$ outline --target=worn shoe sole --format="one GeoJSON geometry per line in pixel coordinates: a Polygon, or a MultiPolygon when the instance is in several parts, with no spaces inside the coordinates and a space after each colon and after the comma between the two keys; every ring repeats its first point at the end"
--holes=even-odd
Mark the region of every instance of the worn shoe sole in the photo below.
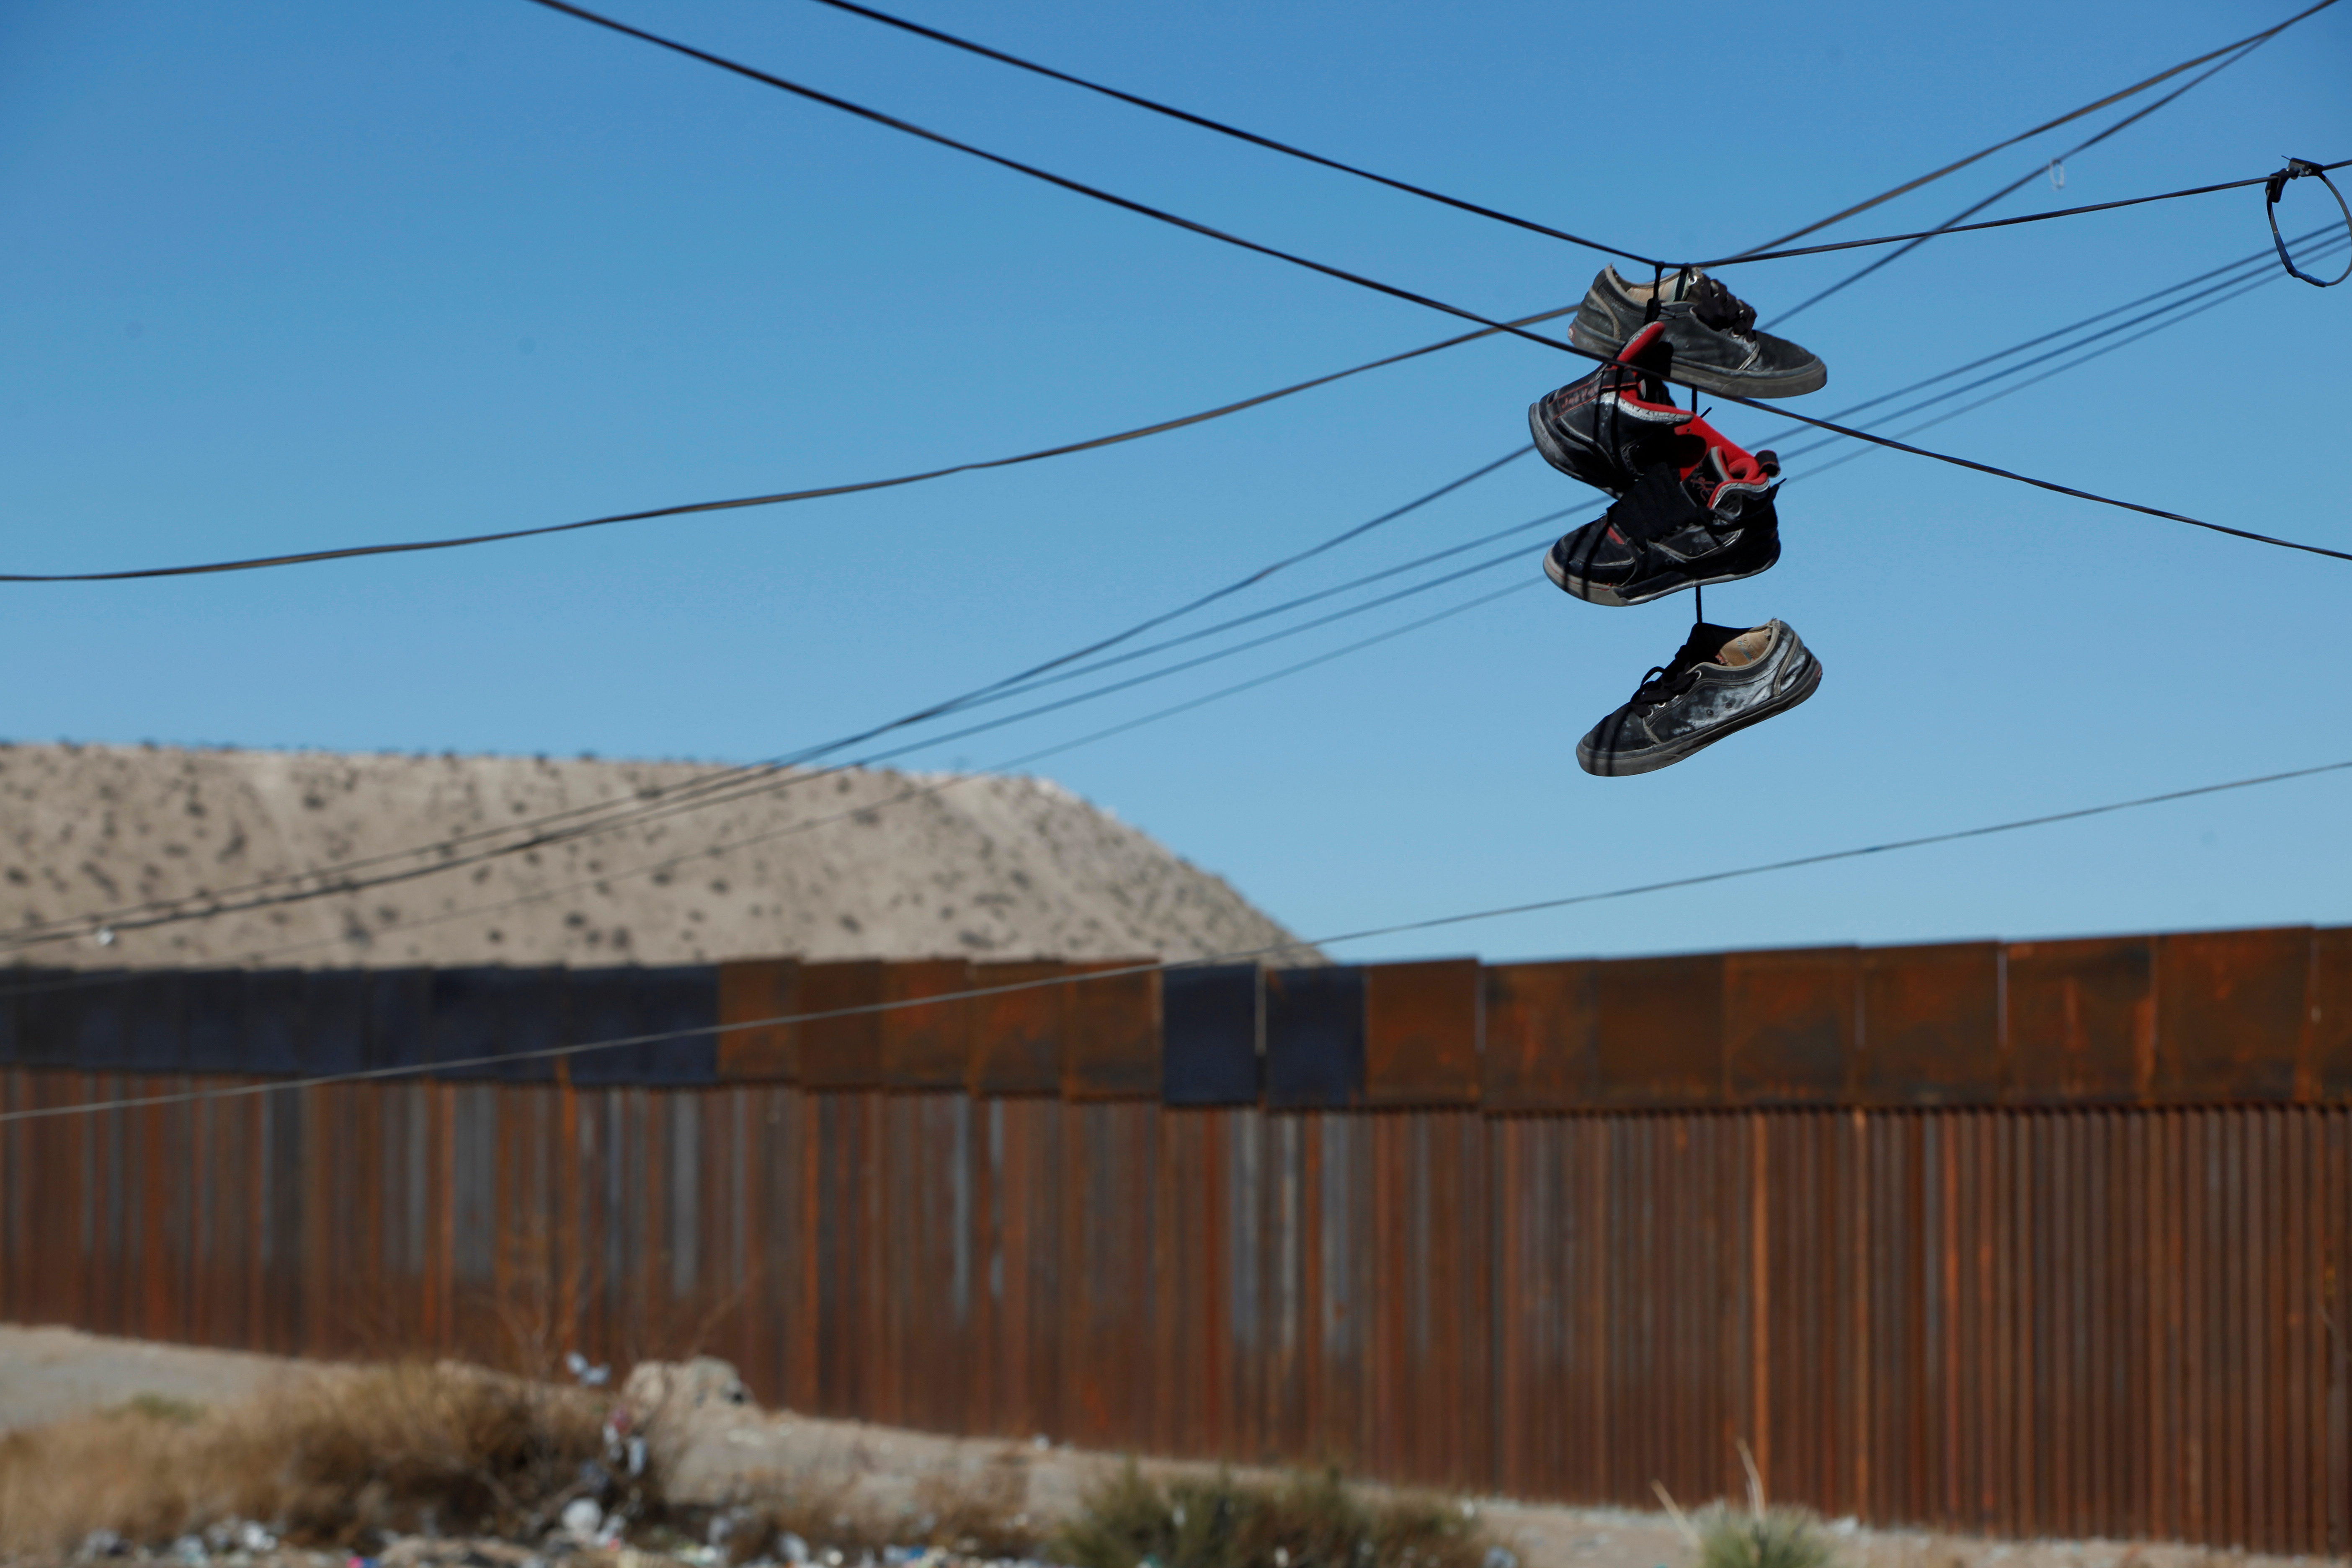
{"type": "MultiPolygon", "coordinates": [[[[1768,398],[1792,397],[1821,390],[1828,383],[1826,365],[1816,357],[1810,364],[1776,376],[1726,372],[1676,359],[1664,380],[1726,395],[1768,398]]],[[[1580,320],[1571,324],[1569,340],[1580,349],[1612,357],[1622,352],[1626,339],[1612,342],[1580,320]]]]}
{"type": "Polygon", "coordinates": [[[1822,680],[1822,663],[1807,649],[1809,667],[1787,690],[1735,721],[1700,734],[1640,752],[1601,753],[1590,749],[1582,739],[1577,745],[1577,759],[1583,770],[1597,776],[1626,776],[1661,770],[1685,759],[1722,739],[1801,704],[1816,691],[1822,680]]]}
{"type": "Polygon", "coordinates": [[[1769,558],[1750,569],[1696,578],[1688,578],[1643,590],[1623,593],[1617,588],[1577,576],[1561,567],[1549,550],[1542,562],[1547,577],[1565,593],[1591,604],[1614,607],[1628,607],[1656,601],[1687,589],[1727,583],[1758,575],[1777,563],[1780,552],[1777,537],[1769,558]]]}

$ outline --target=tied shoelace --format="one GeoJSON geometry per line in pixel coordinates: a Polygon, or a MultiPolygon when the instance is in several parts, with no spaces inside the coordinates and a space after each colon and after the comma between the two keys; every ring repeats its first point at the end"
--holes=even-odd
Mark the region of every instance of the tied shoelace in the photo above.
{"type": "Polygon", "coordinates": [[[1745,336],[1752,333],[1758,317],[1754,308],[1735,297],[1718,279],[1701,274],[1683,290],[1680,298],[1690,305],[1692,316],[1709,328],[1745,336]]]}
{"type": "Polygon", "coordinates": [[[1694,664],[1677,673],[1673,667],[1654,667],[1646,673],[1628,706],[1636,709],[1653,709],[1686,693],[1695,680],[1696,666],[1694,664]]]}
{"type": "Polygon", "coordinates": [[[1714,658],[1727,641],[1740,634],[1737,629],[1701,624],[1694,626],[1688,639],[1667,666],[1654,667],[1645,673],[1628,706],[1641,709],[1654,708],[1687,693],[1695,683],[1699,667],[1714,658]]]}

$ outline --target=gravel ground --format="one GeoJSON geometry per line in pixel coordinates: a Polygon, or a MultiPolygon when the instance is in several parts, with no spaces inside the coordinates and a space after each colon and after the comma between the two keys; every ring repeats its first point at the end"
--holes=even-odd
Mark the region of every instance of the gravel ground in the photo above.
{"type": "MultiPolygon", "coordinates": [[[[1036,1442],[972,1441],[718,1403],[699,1411],[675,1463],[674,1494],[719,1504],[764,1476],[814,1478],[845,1485],[876,1512],[901,1512],[925,1477],[1014,1464],[1026,1471],[1029,1507],[1041,1521],[1059,1518],[1121,1458],[1036,1442]]],[[[232,1398],[301,1364],[257,1356],[100,1338],[68,1330],[0,1326],[0,1432],[119,1405],[145,1394],[194,1403],[232,1398]]],[[[1872,1531],[1833,1522],[1843,1568],[2285,1568],[2290,1559],[2218,1553],[2179,1545],[2097,1541],[2007,1542],[1898,1531],[1872,1531]]],[[[1660,1514],[1474,1499],[1493,1534],[1510,1548],[1523,1568],[1687,1568],[1692,1553],[1670,1521],[1660,1514]]],[[[552,1568],[553,1552],[492,1542],[404,1542],[386,1550],[379,1568],[552,1568]]],[[[692,1547],[672,1554],[587,1548],[567,1558],[564,1568],[714,1568],[715,1554],[692,1547]]],[[[314,1553],[244,1550],[227,1540],[203,1558],[219,1568],[350,1568],[348,1560],[314,1553]]],[[[971,1568],[950,1553],[895,1552],[880,1568],[971,1568]]],[[[199,1556],[184,1545],[178,1560],[194,1568],[199,1556]]]]}

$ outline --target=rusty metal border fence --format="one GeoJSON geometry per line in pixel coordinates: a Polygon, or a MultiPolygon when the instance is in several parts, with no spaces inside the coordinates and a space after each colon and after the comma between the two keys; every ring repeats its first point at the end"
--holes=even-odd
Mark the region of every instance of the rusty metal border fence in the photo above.
{"type": "MultiPolygon", "coordinates": [[[[1868,1519],[1994,1533],[2167,1537],[2285,1553],[2351,1551],[2352,932],[2304,931],[1532,965],[1407,964],[1164,995],[1150,975],[724,1035],[705,1058],[640,1058],[632,1082],[446,1078],[326,1086],[0,1124],[0,1317],[321,1356],[422,1352],[549,1363],[567,1348],[623,1361],[697,1347],[730,1357],[769,1403],[938,1430],[1251,1461],[1328,1460],[1397,1480],[1645,1507],[1654,1479],[1687,1500],[1738,1491],[1745,1439],[1775,1496],[1868,1519]],[[1249,1093],[1232,1047],[1244,1029],[1263,1071],[1249,1093]]],[[[1055,968],[760,963],[654,980],[635,1015],[746,1020],[870,999],[913,1001],[1055,968]]],[[[55,1038],[99,1038],[19,1006],[0,1039],[5,1108],[74,1104],[241,1079],[109,1070],[54,1057],[55,1038]]],[[[257,1026],[249,995],[243,1025],[278,1072],[306,1060],[308,1037],[257,1026]]],[[[471,999],[511,987],[442,985],[465,1038],[488,1037],[471,999]]],[[[363,1029],[334,1051],[403,1049],[363,1029]]]]}

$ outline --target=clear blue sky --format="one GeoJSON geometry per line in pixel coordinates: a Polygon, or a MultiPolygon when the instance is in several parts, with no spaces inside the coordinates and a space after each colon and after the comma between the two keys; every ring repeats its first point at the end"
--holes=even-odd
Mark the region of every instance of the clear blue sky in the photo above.
{"type": "MultiPolygon", "coordinates": [[[[1183,413],[1449,334],[1447,319],[1150,223],[511,0],[343,5],[16,2],[0,12],[0,571],[87,570],[523,526],[667,502],[845,481],[1087,437],[1183,413]]],[[[1576,770],[1574,740],[1680,643],[1690,601],[1612,612],[1539,588],[1307,674],[1040,764],[1311,934],[1761,860],[2352,756],[2346,607],[2352,570],[1881,452],[1787,490],[1781,564],[1707,601],[1711,619],[1791,621],[1827,667],[1811,704],[1658,776],[1601,782],[1576,770]]],[[[1525,441],[1524,405],[1580,367],[1537,345],[1488,342],[1177,435],[1054,462],[870,495],[437,554],[153,584],[0,587],[1,733],[12,738],[752,760],[856,728],[1066,648],[1396,504],[1525,441]]],[[[1401,176],[1646,250],[1719,252],[1755,243],[2291,13],[2294,0],[2084,5],[900,5],[917,17],[1401,176]]],[[[1586,953],[2352,920],[2352,777],[2343,775],[2007,838],[1359,947],[1359,955],[1586,953]]],[[[609,0],[619,15],[1148,202],[1496,314],[1573,301],[1599,258],[1219,139],[795,0],[609,0]]],[[[1922,437],[1986,461],[2232,523],[2352,549],[2341,461],[2352,419],[2352,295],[2284,281],[1922,437]]],[[[1806,315],[1792,331],[1831,365],[1822,414],[2250,252],[2267,241],[2258,191],[1939,241],[1806,315]]],[[[2352,4],[2324,13],[1996,210],[2094,202],[2352,154],[2352,4]]],[[[979,768],[1304,656],[1511,580],[1496,575],[1052,719],[914,754],[912,766],[979,768]]],[[[1267,587],[1310,589],[1570,504],[1580,489],[1531,458],[1267,587]]],[[[2050,156],[2074,127],[1879,210],[1843,234],[1927,226],[2050,156]]],[[[1853,264],[1837,258],[1732,268],[1726,279],[1769,317],[1853,264]]],[[[1749,445],[1793,444],[1780,423],[1731,407],[1717,422],[1749,445]]],[[[2325,194],[2302,185],[2285,210],[2314,227],[2325,194]]]]}

